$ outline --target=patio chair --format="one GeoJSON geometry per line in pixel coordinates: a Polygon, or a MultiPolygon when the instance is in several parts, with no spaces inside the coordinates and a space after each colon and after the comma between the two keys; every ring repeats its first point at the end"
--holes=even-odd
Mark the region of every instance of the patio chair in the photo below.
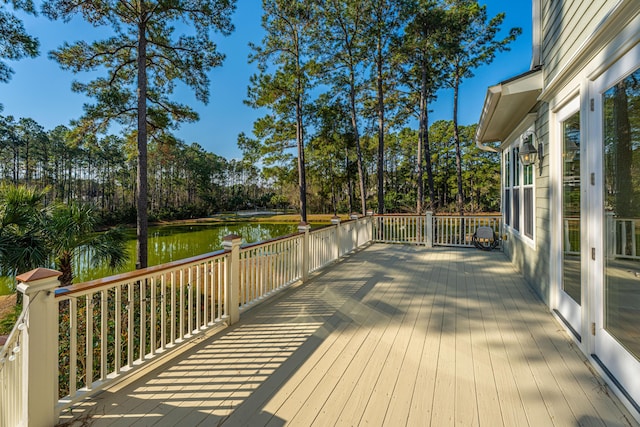
{"type": "Polygon", "coordinates": [[[498,236],[491,227],[487,226],[479,226],[476,230],[472,237],[472,242],[475,247],[482,250],[489,251],[493,250],[500,244],[500,240],[498,236]]]}

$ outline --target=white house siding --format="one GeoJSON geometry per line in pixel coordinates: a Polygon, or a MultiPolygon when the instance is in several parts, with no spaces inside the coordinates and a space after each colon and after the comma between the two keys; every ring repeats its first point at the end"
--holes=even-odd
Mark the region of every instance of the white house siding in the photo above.
{"type": "Polygon", "coordinates": [[[537,108],[539,108],[538,117],[535,124],[536,134],[544,143],[544,152],[542,172],[540,173],[538,164],[535,165],[534,175],[535,195],[535,243],[533,244],[524,241],[520,235],[509,228],[505,231],[507,239],[503,246],[505,254],[509,257],[522,274],[528,283],[547,305],[550,301],[550,277],[548,273],[550,266],[550,199],[549,176],[548,139],[548,104],[540,103],[537,108]]]}
{"type": "Polygon", "coordinates": [[[535,181],[536,189],[536,237],[537,263],[530,268],[533,274],[532,278],[528,280],[544,301],[548,304],[550,300],[550,280],[548,272],[550,271],[550,249],[551,245],[550,238],[550,205],[551,195],[549,175],[549,160],[548,115],[548,108],[546,103],[540,103],[538,118],[536,122],[536,132],[539,139],[544,143],[544,152],[542,174],[538,174],[535,181]]]}
{"type": "Polygon", "coordinates": [[[595,30],[598,25],[606,15],[618,2],[617,0],[544,0],[542,10],[542,43],[541,60],[544,65],[545,83],[551,82],[562,69],[571,59],[573,55],[595,30]]]}

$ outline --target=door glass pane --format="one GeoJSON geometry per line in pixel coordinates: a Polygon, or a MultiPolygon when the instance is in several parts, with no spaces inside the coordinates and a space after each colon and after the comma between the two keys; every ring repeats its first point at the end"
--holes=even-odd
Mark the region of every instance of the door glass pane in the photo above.
{"type": "Polygon", "coordinates": [[[604,151],[605,167],[604,171],[605,197],[605,245],[606,251],[604,293],[604,318],[606,330],[634,355],[640,359],[640,106],[640,69],[636,72],[606,91],[603,97],[604,151]]]}
{"type": "Polygon", "coordinates": [[[563,249],[563,289],[579,306],[581,302],[581,270],[580,266],[581,254],[581,246],[580,242],[581,230],[580,216],[581,194],[580,169],[580,114],[578,111],[562,123],[563,155],[563,249]]]}

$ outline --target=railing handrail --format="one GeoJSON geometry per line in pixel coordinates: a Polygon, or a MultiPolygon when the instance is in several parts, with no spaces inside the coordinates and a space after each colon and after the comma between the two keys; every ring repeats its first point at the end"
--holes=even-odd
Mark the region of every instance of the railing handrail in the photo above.
{"type": "Polygon", "coordinates": [[[7,355],[10,350],[13,351],[14,346],[18,340],[20,334],[24,327],[24,322],[28,307],[23,307],[23,308],[4,344],[0,349],[0,361],[3,361],[0,364],[0,370],[1,372],[5,364],[5,359],[9,357],[7,355]]]}
{"type": "Polygon", "coordinates": [[[151,276],[155,276],[163,272],[173,270],[179,267],[186,267],[200,263],[208,259],[212,259],[224,255],[226,251],[224,249],[191,257],[173,261],[141,269],[92,280],[64,287],[60,287],[55,290],[55,296],[57,298],[84,293],[121,282],[128,282],[136,280],[142,280],[147,277],[151,276]]]}
{"type": "Polygon", "coordinates": [[[258,247],[267,245],[275,242],[289,239],[297,237],[302,234],[305,234],[298,231],[298,232],[291,233],[283,236],[274,237],[263,241],[244,244],[241,246],[241,250],[248,249],[253,249],[258,247]]]}

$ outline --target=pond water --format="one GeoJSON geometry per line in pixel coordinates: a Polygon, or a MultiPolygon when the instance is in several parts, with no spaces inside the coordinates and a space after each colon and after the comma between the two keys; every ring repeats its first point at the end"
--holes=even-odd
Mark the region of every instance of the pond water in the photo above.
{"type": "MultiPolygon", "coordinates": [[[[230,223],[197,225],[173,225],[154,227],[150,227],[148,244],[149,252],[149,266],[155,265],[186,258],[222,249],[222,237],[231,234],[237,234],[243,238],[243,243],[252,243],[290,234],[296,232],[298,225],[294,223],[248,223],[230,223]]],[[[110,269],[107,265],[92,266],[88,259],[80,259],[75,262],[74,282],[78,283],[123,272],[135,270],[135,252],[136,245],[135,230],[131,230],[127,246],[130,258],[124,267],[117,270],[110,269]]],[[[15,285],[12,279],[0,276],[0,295],[12,293],[15,285]]]]}

